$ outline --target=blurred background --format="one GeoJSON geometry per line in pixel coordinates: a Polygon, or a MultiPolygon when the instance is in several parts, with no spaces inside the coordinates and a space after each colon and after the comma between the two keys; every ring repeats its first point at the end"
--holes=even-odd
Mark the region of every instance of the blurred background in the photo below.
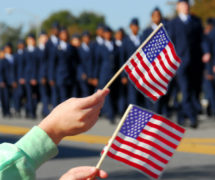
{"type": "MultiPolygon", "coordinates": [[[[56,0],[52,1],[49,0],[45,1],[40,0],[31,2],[26,0],[19,1],[21,2],[9,1],[4,1],[1,3],[0,20],[0,25],[1,29],[0,34],[0,45],[3,46],[6,42],[11,41],[15,44],[19,38],[23,38],[30,32],[36,32],[38,30],[43,29],[48,31],[51,25],[55,21],[59,21],[61,25],[69,28],[70,34],[79,33],[87,29],[94,35],[96,28],[99,23],[103,23],[111,26],[115,30],[122,26],[127,32],[129,29],[129,22],[131,18],[135,17],[139,18],[141,29],[146,28],[151,23],[150,16],[152,10],[156,7],[160,8],[164,17],[170,18],[176,15],[176,9],[175,7],[177,0],[165,0],[161,1],[157,0],[152,0],[146,3],[140,0],[133,2],[126,0],[125,1],[121,0],[115,1],[111,0],[102,2],[103,1],[91,0],[87,1],[83,0],[77,1],[66,0],[60,1],[56,0]]],[[[215,12],[212,10],[214,6],[214,1],[192,0],[191,12],[199,16],[205,24],[206,19],[215,15],[215,12]]]]}
{"type": "MultiPolygon", "coordinates": [[[[215,19],[215,0],[133,0],[51,0],[39,0],[35,1],[23,0],[9,0],[0,2],[0,106],[1,110],[0,121],[0,143],[7,141],[14,143],[33,126],[38,124],[58,104],[71,97],[84,97],[90,95],[99,88],[103,88],[108,81],[130,56],[160,23],[163,23],[175,47],[176,51],[182,62],[176,76],[170,83],[167,95],[163,96],[158,102],[154,103],[137,91],[129,81],[125,73],[121,74],[111,87],[111,93],[107,99],[98,122],[95,127],[85,134],[77,137],[68,137],[59,146],[59,155],[54,159],[48,162],[40,168],[37,174],[40,180],[58,179],[62,173],[71,168],[80,165],[95,165],[99,158],[100,151],[107,142],[129,103],[133,103],[165,116],[172,121],[179,124],[187,129],[185,137],[177,150],[176,154],[168,166],[162,179],[177,180],[181,179],[212,180],[215,176],[215,136],[214,132],[215,108],[215,19]]],[[[108,158],[102,167],[110,173],[109,179],[147,179],[145,176],[108,158]]]]}

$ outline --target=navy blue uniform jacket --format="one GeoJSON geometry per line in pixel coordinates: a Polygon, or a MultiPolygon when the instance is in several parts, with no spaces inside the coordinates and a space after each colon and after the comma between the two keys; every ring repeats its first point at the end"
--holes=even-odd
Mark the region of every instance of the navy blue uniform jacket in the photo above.
{"type": "Polygon", "coordinates": [[[32,80],[38,80],[38,66],[39,62],[38,57],[38,51],[36,47],[34,50],[35,51],[30,52],[29,50],[25,49],[24,56],[24,74],[23,72],[24,76],[23,77],[27,83],[29,83],[31,79],[32,80]]]}
{"type": "MultiPolygon", "coordinates": [[[[56,71],[51,74],[55,74],[55,76],[56,82],[58,86],[65,85],[71,85],[74,83],[76,76],[76,69],[75,69],[77,61],[77,53],[76,49],[69,44],[67,42],[67,46],[66,50],[64,50],[60,49],[60,46],[58,46],[57,53],[57,57],[55,62],[56,71]]],[[[52,70],[54,70],[53,68],[52,70]]]]}
{"type": "Polygon", "coordinates": [[[78,71],[77,73],[78,77],[77,77],[79,80],[84,72],[87,76],[89,78],[93,76],[92,73],[93,75],[93,59],[92,44],[89,44],[89,51],[84,50],[84,48],[82,46],[80,47],[78,53],[79,51],[80,62],[78,66],[78,71]]]}
{"type": "Polygon", "coordinates": [[[202,67],[202,63],[201,59],[202,55],[202,51],[201,47],[203,35],[203,30],[202,28],[200,19],[194,16],[190,15],[190,17],[188,23],[184,23],[179,17],[177,17],[170,22],[168,28],[168,30],[170,37],[174,44],[178,55],[181,59],[182,63],[180,68],[185,68],[191,64],[193,68],[200,68],[202,67]]]}
{"type": "MultiPolygon", "coordinates": [[[[115,65],[116,59],[116,47],[114,46],[113,51],[109,51],[107,47],[104,45],[103,44],[100,48],[99,55],[96,57],[98,58],[97,60],[98,64],[96,64],[96,70],[98,74],[99,80],[99,88],[103,88],[103,87],[110,79],[114,74],[115,65]]],[[[114,41],[113,44],[114,45],[114,41]]]]}

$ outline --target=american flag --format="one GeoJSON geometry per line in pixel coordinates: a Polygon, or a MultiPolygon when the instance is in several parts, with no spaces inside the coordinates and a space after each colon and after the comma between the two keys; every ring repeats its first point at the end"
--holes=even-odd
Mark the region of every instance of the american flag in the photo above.
{"type": "Polygon", "coordinates": [[[175,74],[181,62],[180,58],[176,54],[174,47],[164,27],[162,25],[158,31],[154,34],[146,44],[143,43],[140,47],[129,59],[125,66],[125,70],[131,80],[137,89],[145,95],[154,101],[155,101],[161,96],[165,95],[167,91],[168,84],[175,74]]]}
{"type": "Polygon", "coordinates": [[[109,149],[107,153],[108,156],[114,159],[122,162],[138,170],[153,179],[158,179],[161,175],[164,169],[168,162],[171,158],[174,152],[182,138],[185,131],[184,129],[163,117],[148,111],[133,105],[129,112],[121,128],[109,149]]]}

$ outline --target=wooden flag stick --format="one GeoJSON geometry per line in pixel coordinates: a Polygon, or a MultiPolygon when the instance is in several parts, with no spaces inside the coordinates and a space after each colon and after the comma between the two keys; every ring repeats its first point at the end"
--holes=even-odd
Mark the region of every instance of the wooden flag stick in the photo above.
{"type": "Polygon", "coordinates": [[[103,153],[99,161],[96,166],[97,169],[100,169],[101,165],[105,158],[112,144],[121,128],[129,113],[132,107],[131,103],[126,110],[118,125],[111,138],[109,142],[108,143],[107,147],[105,148],[103,153]]]}
{"type": "Polygon", "coordinates": [[[138,52],[139,52],[140,49],[143,48],[154,35],[163,25],[161,22],[158,27],[149,35],[151,36],[148,36],[148,37],[141,45],[130,57],[124,64],[115,74],[109,81],[105,86],[103,89],[106,89],[110,87],[111,85],[115,80],[122,72],[130,59],[132,57],[138,52]]]}

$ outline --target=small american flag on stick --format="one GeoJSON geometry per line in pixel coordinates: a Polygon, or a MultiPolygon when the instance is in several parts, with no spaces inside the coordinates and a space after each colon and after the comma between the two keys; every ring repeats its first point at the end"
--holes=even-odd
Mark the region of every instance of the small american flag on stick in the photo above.
{"type": "Polygon", "coordinates": [[[114,159],[124,163],[138,170],[153,179],[158,179],[161,175],[164,169],[171,158],[174,152],[182,138],[186,130],[161,116],[133,105],[130,105],[127,112],[126,118],[121,120],[118,130],[116,130],[111,140],[108,144],[103,151],[103,156],[105,152],[105,154],[114,159]]]}
{"type": "Polygon", "coordinates": [[[181,62],[181,61],[176,54],[174,47],[169,38],[164,27],[162,25],[155,34],[149,39],[147,43],[136,51],[130,58],[125,66],[125,70],[128,75],[130,79],[138,90],[151,99],[155,101],[161,96],[165,95],[167,91],[167,87],[169,82],[174,76],[181,62]]]}
{"type": "Polygon", "coordinates": [[[113,77],[107,84],[104,88],[108,88],[123,70],[125,70],[129,78],[138,90],[142,93],[147,97],[154,101],[156,101],[162,96],[166,94],[168,85],[169,83],[176,73],[176,72],[180,65],[181,61],[176,54],[174,47],[162,23],[158,27],[141,45],[128,60],[113,77]]]}

